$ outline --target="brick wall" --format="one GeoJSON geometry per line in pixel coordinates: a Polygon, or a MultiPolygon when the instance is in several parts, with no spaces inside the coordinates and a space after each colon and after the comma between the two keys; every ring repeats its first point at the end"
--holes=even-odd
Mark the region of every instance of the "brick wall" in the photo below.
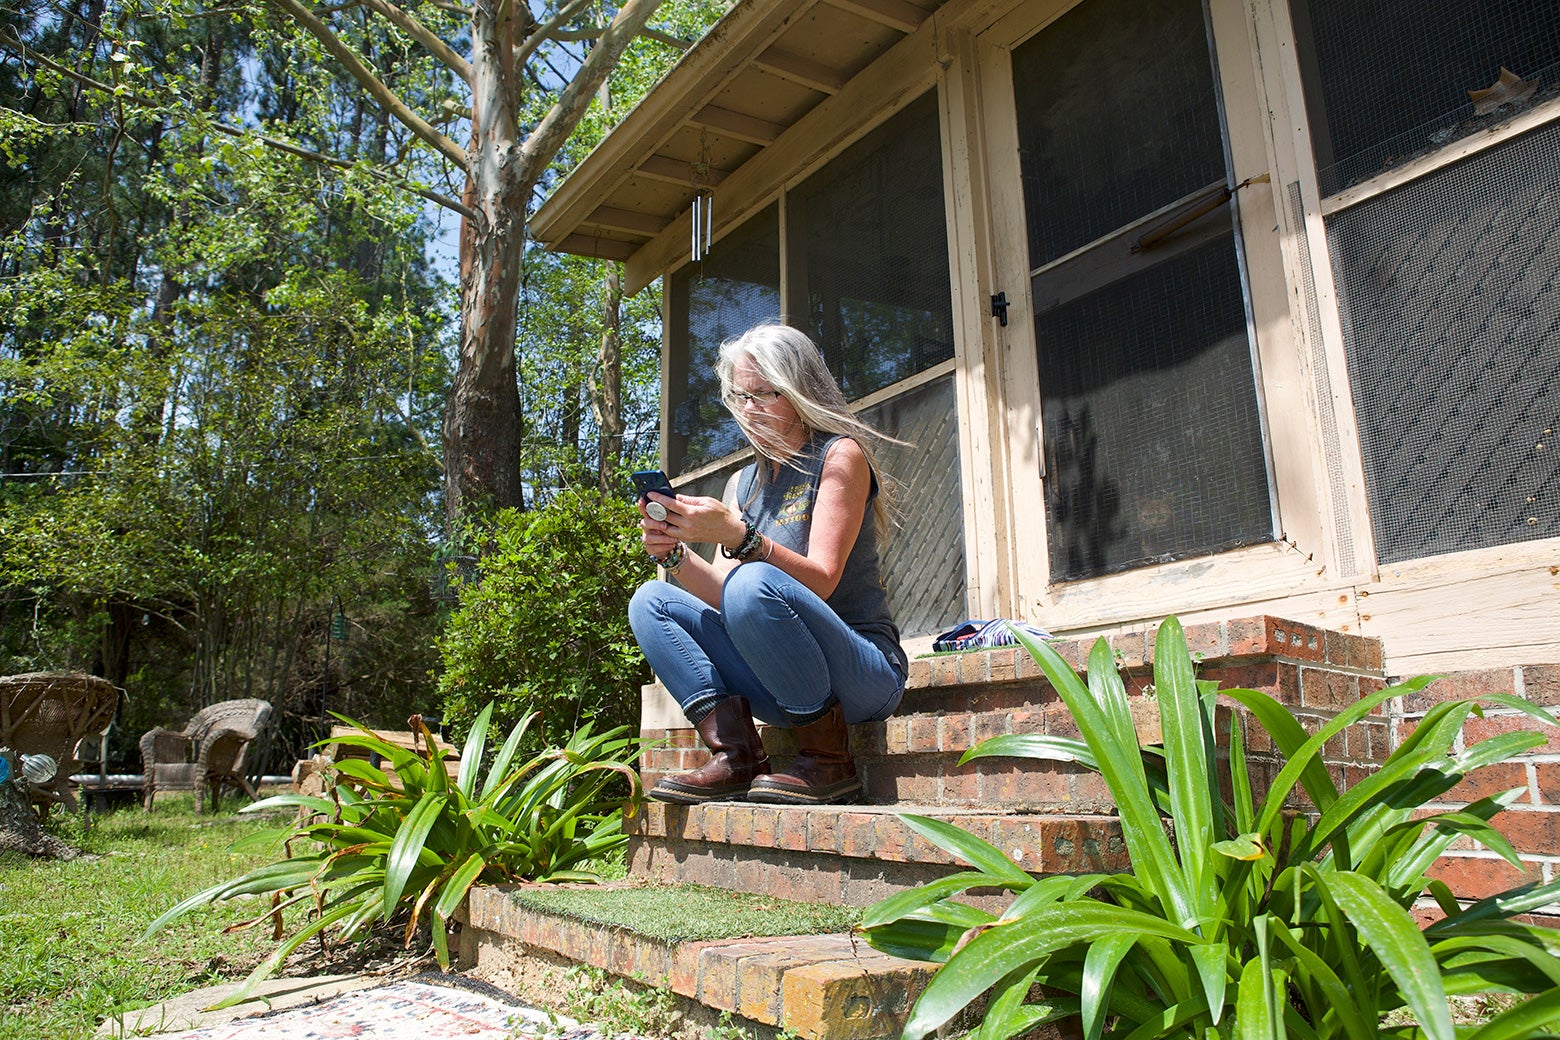
{"type": "MultiPolygon", "coordinates": [[[[1560,877],[1560,731],[1514,709],[1492,706],[1466,720],[1458,749],[1502,733],[1518,730],[1541,731],[1548,741],[1519,759],[1479,771],[1449,792],[1435,808],[1450,808],[1510,789],[1520,789],[1520,795],[1494,822],[1515,848],[1524,864],[1521,871],[1469,839],[1459,839],[1432,871],[1462,897],[1478,899],[1526,882],[1548,882],[1560,877]]],[[[1393,747],[1398,746],[1433,706],[1445,701],[1494,693],[1512,694],[1553,711],[1560,705],[1560,663],[1448,674],[1417,694],[1396,699],[1392,707],[1393,747]]]]}
{"type": "MultiPolygon", "coordinates": [[[[888,720],[853,727],[853,744],[871,804],[916,809],[931,807],[1013,814],[1111,812],[1110,794],[1096,773],[1069,764],[999,758],[958,765],[960,754],[991,736],[1018,732],[1079,736],[1073,720],[1032,659],[1018,647],[914,660],[901,713],[888,720]]],[[[1187,626],[1186,636],[1201,678],[1266,692],[1288,707],[1312,733],[1362,696],[1378,691],[1387,683],[1380,641],[1266,616],[1187,626]]],[[[1436,872],[1463,898],[1476,898],[1527,881],[1552,881],[1560,867],[1560,731],[1551,731],[1549,742],[1515,764],[1488,768],[1449,794],[1446,807],[1512,787],[1525,789],[1518,801],[1495,821],[1522,856],[1522,872],[1465,838],[1437,865],[1436,872]]],[[[1323,758],[1336,784],[1347,787],[1375,771],[1435,702],[1486,693],[1514,693],[1546,708],[1560,705],[1560,664],[1450,675],[1415,696],[1390,699],[1378,713],[1351,725],[1325,746],[1323,758]]],[[[1125,682],[1142,742],[1159,741],[1157,710],[1151,695],[1154,630],[1107,637],[1125,682]]],[[[642,734],[666,745],[645,754],[641,767],[647,786],[666,773],[697,767],[708,755],[690,728],[654,728],[642,734]]],[[[1286,763],[1243,709],[1228,701],[1219,715],[1218,738],[1227,749],[1230,714],[1240,714],[1254,786],[1262,792],[1286,763]]],[[[1541,728],[1537,720],[1502,707],[1468,719],[1463,740],[1470,743],[1515,728],[1541,728]]],[[[710,839],[693,825],[635,837],[642,863],[658,844],[689,856],[710,839]]],[[[1062,659],[1081,670],[1094,641],[1056,640],[1062,659]]],[[[764,727],[764,742],[779,764],[794,750],[787,732],[764,727]]],[[[852,851],[869,860],[876,834],[867,829],[851,838],[852,851]]],[[[1310,806],[1298,791],[1289,806],[1301,812],[1310,806]]]]}

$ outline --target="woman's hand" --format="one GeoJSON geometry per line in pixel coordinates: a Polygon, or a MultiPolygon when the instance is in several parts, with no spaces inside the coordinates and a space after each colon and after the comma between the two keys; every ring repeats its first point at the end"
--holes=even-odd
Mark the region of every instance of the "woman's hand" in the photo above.
{"type": "Polygon", "coordinates": [[[714,543],[731,546],[737,545],[746,534],[746,526],[737,514],[720,500],[708,497],[679,495],[672,497],[653,492],[648,497],[665,507],[666,517],[661,521],[652,520],[640,504],[640,510],[644,518],[641,523],[647,539],[652,531],[667,538],[670,545],[680,541],[692,543],[714,543]]]}
{"type": "Polygon", "coordinates": [[[644,501],[640,500],[636,504],[641,516],[640,524],[642,546],[650,556],[659,558],[664,556],[675,548],[680,539],[668,533],[665,524],[650,517],[646,511],[644,501]]]}

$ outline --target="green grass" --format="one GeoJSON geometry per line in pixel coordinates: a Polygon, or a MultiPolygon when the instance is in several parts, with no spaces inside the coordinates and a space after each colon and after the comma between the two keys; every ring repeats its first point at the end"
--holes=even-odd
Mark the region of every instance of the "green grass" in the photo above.
{"type": "Polygon", "coordinates": [[[136,807],[93,817],[91,831],[83,834],[77,821],[54,817],[50,830],[90,854],[74,860],[57,862],[0,853],[0,1040],[86,1040],[105,1016],[152,1004],[207,985],[242,977],[274,947],[265,927],[223,935],[223,927],[260,914],[263,903],[237,903],[196,913],[143,943],[141,936],[148,923],[183,897],[279,856],[287,819],[242,817],[229,813],[195,816],[189,795],[163,798],[149,816],[136,807]],[[240,852],[229,848],[239,838],[248,838],[240,852]]]}
{"type": "Polygon", "coordinates": [[[512,897],[522,906],[591,923],[620,927],[645,937],[668,942],[702,941],[750,936],[771,936],[837,933],[849,930],[859,922],[861,911],[856,908],[795,902],[692,885],[600,889],[588,886],[561,888],[530,888],[513,890],[512,897]]]}

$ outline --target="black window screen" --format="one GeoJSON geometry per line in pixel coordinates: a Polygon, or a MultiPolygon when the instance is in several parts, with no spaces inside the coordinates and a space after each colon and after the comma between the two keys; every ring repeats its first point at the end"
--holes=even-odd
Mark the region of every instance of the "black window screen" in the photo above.
{"type": "Polygon", "coordinates": [[[1346,346],[1364,454],[1378,556],[1384,562],[1560,535],[1560,444],[1553,435],[1560,424],[1560,126],[1547,126],[1345,210],[1327,220],[1342,305],[1346,346]]]}
{"type": "Polygon", "coordinates": [[[788,226],[802,235],[809,331],[823,351],[848,400],[858,399],[953,356],[952,308],[936,91],[932,91],[903,109],[787,195],[788,226]]]}
{"type": "Polygon", "coordinates": [[[772,205],[714,244],[706,259],[685,266],[671,277],[670,363],[666,391],[671,416],[671,435],[667,446],[668,466],[673,474],[726,455],[748,445],[723,403],[715,367],[719,344],[761,322],[778,320],[780,311],[778,206],[772,205]]]}
{"type": "Polygon", "coordinates": [[[863,420],[904,443],[884,445],[879,460],[882,467],[898,484],[897,524],[881,550],[881,568],[891,610],[903,637],[940,633],[966,616],[965,551],[958,445],[958,412],[954,380],[951,372],[863,412],[863,420]]]}
{"type": "Polygon", "coordinates": [[[1013,73],[1020,111],[1020,143],[1028,220],[1031,267],[1038,267],[1212,183],[1225,180],[1225,162],[1201,5],[1197,0],[1086,0],[1013,53],[1013,73]]]}
{"type": "Polygon", "coordinates": [[[1053,581],[1071,579],[1272,539],[1272,520],[1238,268],[1228,241],[1218,240],[1040,315],[1036,323],[1040,353],[1046,360],[1042,384],[1050,558],[1053,581]]]}
{"type": "Polygon", "coordinates": [[[1560,94],[1560,2],[1544,0],[1290,0],[1307,97],[1307,111],[1324,196],[1420,155],[1425,154],[1560,94]],[[1474,99],[1469,94],[1496,86],[1503,68],[1515,76],[1493,94],[1474,99]]]}
{"type": "Polygon", "coordinates": [[[1274,525],[1240,269],[1230,208],[1220,207],[1194,221],[1169,224],[1176,211],[1226,183],[1223,138],[1200,0],[1086,0],[1013,53],[1039,365],[1048,540],[1052,581],[1072,580],[1272,539],[1274,525]]]}

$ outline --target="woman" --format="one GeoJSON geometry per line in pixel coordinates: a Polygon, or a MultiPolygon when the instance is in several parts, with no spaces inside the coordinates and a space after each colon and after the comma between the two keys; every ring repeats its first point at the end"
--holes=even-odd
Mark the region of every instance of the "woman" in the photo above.
{"type": "Polygon", "coordinates": [[[656,520],[641,501],[642,545],[679,585],[653,580],[636,591],[629,619],[646,657],[712,752],[710,763],[689,773],[662,779],[649,794],[659,800],[688,804],[728,798],[787,804],[814,804],[853,799],[862,788],[849,748],[847,723],[886,718],[899,706],[908,668],[879,575],[877,544],[886,527],[886,508],[873,463],[875,433],[852,415],[813,342],[785,324],[765,324],[721,345],[717,367],[724,398],[758,457],[729,482],[724,499],[651,493],[666,515],[656,520]],[[798,755],[785,771],[772,773],[753,719],[794,730],[798,755]],[[686,550],[689,542],[720,545],[711,563],[686,550]]]}

